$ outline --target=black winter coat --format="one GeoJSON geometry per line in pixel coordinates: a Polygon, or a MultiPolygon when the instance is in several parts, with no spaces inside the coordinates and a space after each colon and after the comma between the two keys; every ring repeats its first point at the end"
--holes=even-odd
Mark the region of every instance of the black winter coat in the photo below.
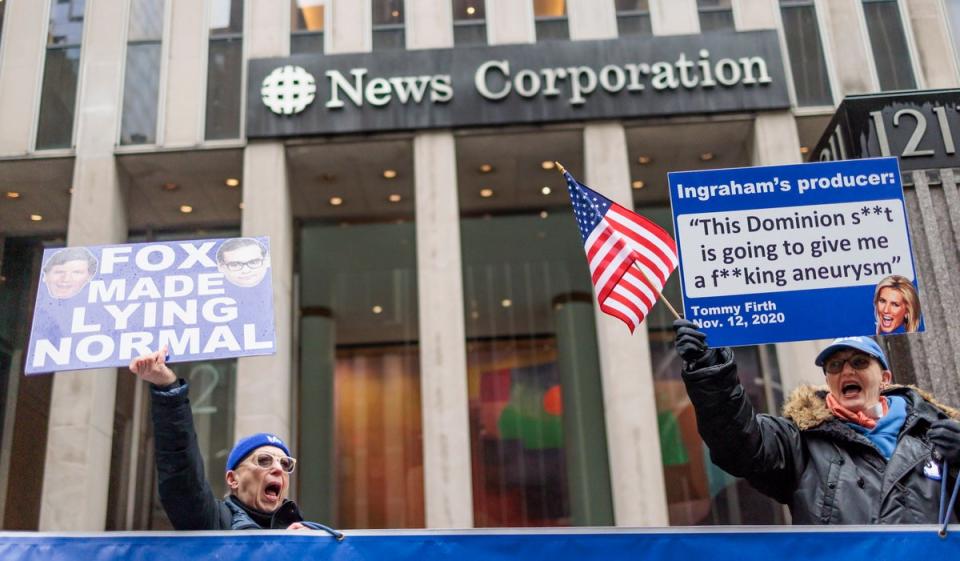
{"type": "MultiPolygon", "coordinates": [[[[940,483],[924,475],[924,466],[930,460],[932,448],[926,437],[930,424],[937,419],[960,418],[960,412],[937,403],[918,389],[899,386],[883,391],[884,395],[899,395],[907,400],[907,414],[895,451],[888,462],[871,441],[832,415],[825,402],[826,390],[807,386],[797,389],[784,407],[784,417],[756,414],[738,380],[733,353],[730,349],[716,349],[718,364],[698,368],[693,365],[684,365],[683,379],[696,412],[698,429],[709,449],[714,463],[734,476],[743,477],[758,490],[790,508],[794,524],[936,524],[938,520],[940,483]]],[[[951,465],[950,488],[957,477],[957,468],[951,465]]],[[[958,521],[959,505],[951,520],[958,521]]]]}
{"type": "MultiPolygon", "coordinates": [[[[151,387],[151,402],[160,500],[174,528],[180,530],[285,529],[294,522],[304,522],[297,505],[292,501],[287,501],[273,514],[259,512],[245,505],[233,495],[222,501],[215,497],[207,481],[194,427],[188,396],[188,384],[180,379],[178,385],[171,388],[151,387]]],[[[305,522],[309,526],[315,525],[305,522]]]]}

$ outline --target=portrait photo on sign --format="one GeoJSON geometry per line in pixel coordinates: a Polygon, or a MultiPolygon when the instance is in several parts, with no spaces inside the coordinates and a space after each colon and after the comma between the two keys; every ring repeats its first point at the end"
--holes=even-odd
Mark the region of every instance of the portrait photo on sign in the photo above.
{"type": "Polygon", "coordinates": [[[269,249],[262,243],[255,238],[235,238],[224,241],[217,250],[217,266],[219,271],[224,274],[227,281],[236,286],[245,288],[254,287],[261,283],[269,271],[270,265],[269,249]]]}
{"type": "Polygon", "coordinates": [[[42,281],[51,297],[60,300],[69,299],[80,293],[97,273],[98,260],[86,247],[72,247],[62,249],[56,252],[47,260],[42,269],[42,281]]]}
{"type": "Polygon", "coordinates": [[[890,275],[881,280],[876,287],[873,300],[877,335],[918,332],[922,317],[919,295],[917,289],[909,279],[900,275],[890,275]]]}

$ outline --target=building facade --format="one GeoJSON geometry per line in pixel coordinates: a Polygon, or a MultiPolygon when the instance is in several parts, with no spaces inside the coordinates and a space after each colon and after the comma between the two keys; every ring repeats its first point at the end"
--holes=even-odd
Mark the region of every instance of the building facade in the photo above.
{"type": "MultiPolygon", "coordinates": [[[[960,0],[175,0],[1,0],[0,5],[0,464],[0,519],[5,529],[78,530],[167,529],[157,498],[147,391],[128,371],[103,370],[23,377],[23,359],[43,247],[246,235],[270,237],[278,352],[274,355],[176,366],[188,381],[208,475],[219,492],[226,455],[237,437],[264,429],[287,437],[300,461],[292,491],[309,517],[343,528],[448,528],[593,525],[647,526],[784,522],[784,510],[712,466],[699,438],[672,349],[671,316],[658,305],[635,335],[596,309],[585,261],[555,161],[560,161],[588,185],[670,228],[667,171],[801,162],[846,94],[959,86],[960,0]],[[358,84],[349,68],[420,75],[420,60],[559,60],[560,68],[612,64],[624,50],[643,58],[666,48],[689,58],[643,75],[681,89],[706,49],[747,49],[767,44],[770,90],[744,82],[752,67],[709,60],[720,86],[681,100],[650,81],[641,102],[624,99],[640,64],[599,72],[597,87],[621,101],[579,114],[550,109],[543,72],[475,85],[494,96],[509,82],[522,99],[478,105],[447,122],[420,103],[386,107],[391,80],[358,84]],[[329,68],[345,60],[340,101],[355,113],[326,112],[308,128],[301,119],[332,104],[325,92],[302,114],[272,115],[260,97],[264,59],[329,68]]],[[[817,344],[797,343],[737,349],[741,377],[759,410],[775,411],[793,386],[823,381],[812,362],[817,344]]],[[[664,293],[680,303],[676,277],[664,293]]],[[[424,98],[445,96],[442,82],[424,98]]],[[[335,77],[314,75],[329,88],[335,77]]]]}

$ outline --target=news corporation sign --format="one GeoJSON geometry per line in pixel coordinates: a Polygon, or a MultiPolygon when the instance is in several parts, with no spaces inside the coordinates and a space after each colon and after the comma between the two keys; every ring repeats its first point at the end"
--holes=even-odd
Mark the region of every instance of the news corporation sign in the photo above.
{"type": "Polygon", "coordinates": [[[247,137],[258,138],[321,135],[363,132],[625,118],[785,109],[789,103],[778,39],[775,31],[705,33],[701,35],[634,38],[598,41],[551,41],[534,44],[425,50],[400,50],[338,55],[302,54],[288,57],[250,60],[248,70],[247,137]]]}

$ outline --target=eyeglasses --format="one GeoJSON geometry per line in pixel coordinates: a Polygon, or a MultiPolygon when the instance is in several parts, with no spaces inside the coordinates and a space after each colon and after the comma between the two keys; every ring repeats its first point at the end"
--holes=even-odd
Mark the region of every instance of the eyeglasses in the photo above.
{"type": "Polygon", "coordinates": [[[237,261],[223,262],[226,269],[232,272],[236,272],[240,271],[245,267],[251,270],[258,269],[264,265],[264,258],[257,258],[247,261],[237,261]]]}
{"type": "Polygon", "coordinates": [[[282,470],[288,473],[293,473],[296,463],[296,459],[288,456],[276,456],[272,454],[262,452],[251,456],[252,462],[258,467],[262,469],[269,469],[273,467],[275,461],[279,462],[279,464],[282,470]]]}
{"type": "Polygon", "coordinates": [[[864,354],[854,354],[848,357],[831,359],[825,362],[823,367],[826,373],[831,374],[839,374],[843,369],[845,363],[849,363],[855,370],[866,370],[872,363],[872,358],[864,354]]]}

